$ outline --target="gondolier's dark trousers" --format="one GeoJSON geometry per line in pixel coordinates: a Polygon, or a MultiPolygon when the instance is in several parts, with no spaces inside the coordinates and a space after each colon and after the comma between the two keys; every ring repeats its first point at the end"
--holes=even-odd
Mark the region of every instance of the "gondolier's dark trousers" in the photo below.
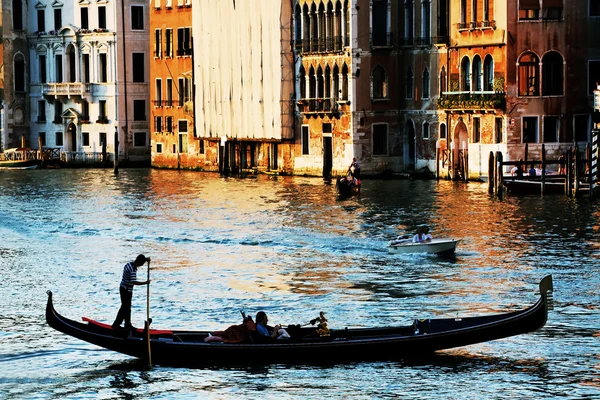
{"type": "Polygon", "coordinates": [[[132,298],[133,292],[128,290],[120,285],[120,290],[121,306],[119,310],[116,318],[113,324],[113,327],[119,327],[123,321],[125,321],[125,328],[131,328],[131,310],[132,298]]]}

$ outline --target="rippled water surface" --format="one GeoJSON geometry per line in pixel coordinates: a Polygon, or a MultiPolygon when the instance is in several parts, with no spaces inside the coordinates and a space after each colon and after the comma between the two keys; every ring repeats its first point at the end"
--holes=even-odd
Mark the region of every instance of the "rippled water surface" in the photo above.
{"type": "MultiPolygon", "coordinates": [[[[293,399],[298,398],[390,398],[433,399],[464,398],[599,398],[600,390],[599,300],[600,280],[599,202],[561,197],[507,197],[501,203],[488,196],[486,184],[472,183],[365,180],[360,198],[337,199],[333,185],[316,178],[289,177],[223,178],[211,174],[153,170],[121,170],[117,177],[109,170],[39,170],[33,171],[0,171],[0,398],[215,398],[293,399]],[[404,325],[416,318],[496,313],[524,307],[535,302],[538,281],[547,274],[553,274],[555,307],[546,326],[539,332],[447,351],[423,360],[343,364],[279,365],[224,369],[146,368],[143,363],[60,334],[45,324],[46,290],[53,290],[56,310],[73,319],[85,316],[111,323],[119,306],[118,286],[123,264],[141,253],[152,257],[151,312],[155,328],[220,329],[239,322],[239,310],[268,312],[272,323],[305,323],[325,310],[330,327],[404,325]],[[385,246],[389,239],[424,223],[430,225],[435,236],[464,237],[454,260],[420,255],[388,255],[385,246]]],[[[142,327],[146,311],[145,287],[134,292],[133,324],[142,327]]]]}

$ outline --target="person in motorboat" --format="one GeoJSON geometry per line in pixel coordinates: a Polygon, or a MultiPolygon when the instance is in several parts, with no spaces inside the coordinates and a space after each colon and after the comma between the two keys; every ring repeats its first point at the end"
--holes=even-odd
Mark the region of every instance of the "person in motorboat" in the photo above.
{"type": "Polygon", "coordinates": [[[277,325],[272,328],[267,326],[268,318],[265,312],[259,311],[256,316],[256,331],[257,335],[263,337],[267,337],[279,339],[288,339],[291,337],[286,330],[281,327],[281,325],[277,325]]]}
{"type": "Polygon", "coordinates": [[[412,242],[412,240],[410,236],[405,234],[406,235],[401,235],[397,236],[397,238],[391,241],[390,242],[390,246],[394,246],[399,245],[405,243],[412,242]]]}
{"type": "Polygon", "coordinates": [[[432,236],[429,232],[429,228],[425,226],[425,227],[422,226],[417,229],[417,233],[413,238],[413,243],[423,243],[428,242],[432,240],[432,236]]]}

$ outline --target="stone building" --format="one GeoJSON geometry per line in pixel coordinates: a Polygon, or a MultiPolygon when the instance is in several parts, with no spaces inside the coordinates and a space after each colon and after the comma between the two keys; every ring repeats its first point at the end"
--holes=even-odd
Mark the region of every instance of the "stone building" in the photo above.
{"type": "Polygon", "coordinates": [[[63,161],[99,161],[104,142],[108,153],[114,153],[115,133],[119,135],[119,158],[132,162],[149,160],[148,87],[148,74],[145,68],[148,51],[148,5],[142,0],[105,1],[41,0],[30,2],[19,0],[3,0],[4,52],[6,63],[4,70],[6,84],[5,96],[6,120],[3,140],[5,147],[16,146],[24,137],[26,145],[37,149],[39,139],[43,146],[58,149],[63,161]]]}
{"type": "Polygon", "coordinates": [[[151,88],[150,93],[150,113],[152,124],[151,132],[152,166],[159,168],[176,168],[205,169],[206,143],[194,136],[192,62],[192,0],[152,0],[150,12],[150,52],[149,59],[151,88]]]}
{"type": "Polygon", "coordinates": [[[576,144],[583,148],[588,141],[591,127],[592,93],[600,74],[599,49],[592,39],[598,34],[600,6],[586,0],[569,1],[568,8],[565,0],[450,0],[450,32],[446,60],[441,60],[440,84],[443,88],[437,103],[440,110],[445,111],[448,137],[445,141],[440,133],[442,154],[447,161],[445,171],[454,178],[477,178],[487,175],[489,152],[502,151],[505,160],[540,159],[541,148],[544,143],[547,158],[554,161],[569,148],[576,144]]]}
{"type": "Polygon", "coordinates": [[[600,80],[600,48],[597,44],[597,39],[600,34],[600,2],[584,0],[509,0],[506,5],[507,27],[506,119],[507,123],[506,142],[508,158],[514,161],[524,157],[524,144],[528,144],[529,158],[539,159],[541,144],[545,145],[547,158],[556,160],[566,149],[575,145],[582,149],[590,139],[593,105],[593,91],[600,80]]]}
{"type": "Polygon", "coordinates": [[[27,23],[26,18],[29,10],[27,2],[22,0],[2,0],[3,56],[2,70],[4,91],[3,99],[2,130],[0,140],[0,148],[4,149],[20,147],[24,138],[26,147],[32,144],[29,137],[30,111],[27,94],[29,73],[29,54],[26,34],[27,30],[27,23]]]}

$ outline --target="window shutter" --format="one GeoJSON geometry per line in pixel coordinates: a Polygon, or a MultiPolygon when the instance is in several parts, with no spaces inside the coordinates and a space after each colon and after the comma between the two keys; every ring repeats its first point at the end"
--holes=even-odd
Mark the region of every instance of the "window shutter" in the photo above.
{"type": "Polygon", "coordinates": [[[519,9],[540,9],[540,1],[538,0],[519,0],[519,9]]]}

